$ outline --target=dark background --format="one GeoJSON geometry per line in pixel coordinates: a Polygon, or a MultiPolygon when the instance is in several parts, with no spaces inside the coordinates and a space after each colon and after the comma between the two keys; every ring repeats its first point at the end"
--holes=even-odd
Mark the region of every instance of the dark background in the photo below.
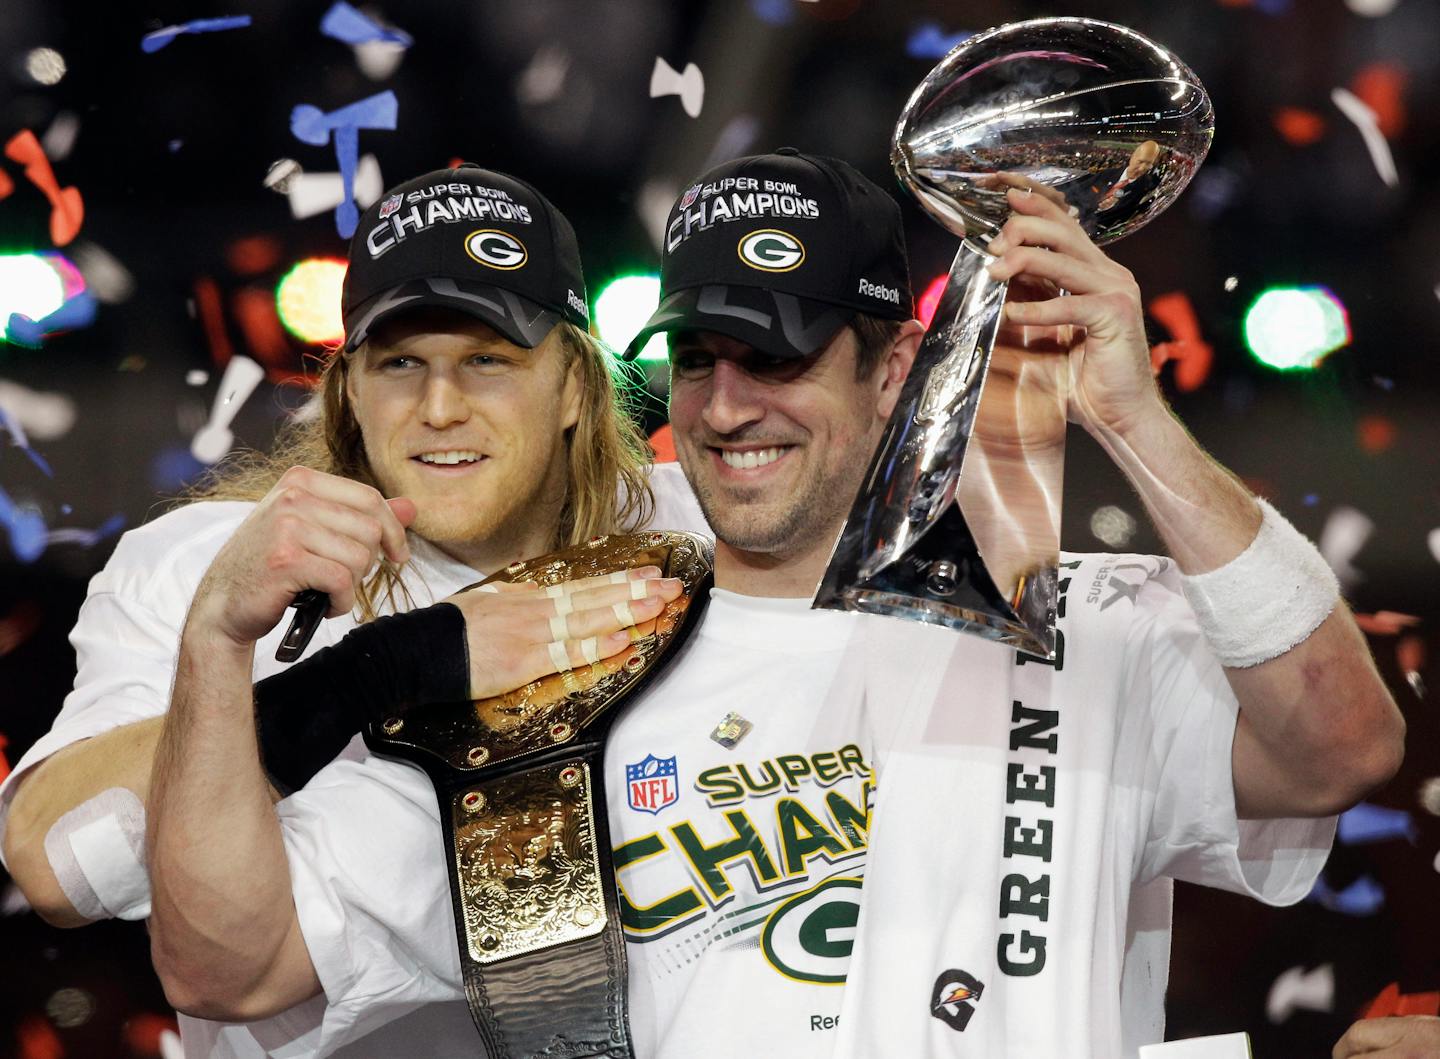
{"type": "MultiPolygon", "coordinates": [[[[96,528],[117,514],[134,527],[198,469],[185,452],[213,399],[220,365],[231,350],[262,359],[271,375],[234,419],[238,442],[261,447],[306,393],[292,378],[319,349],[282,336],[262,310],[280,276],[301,256],[344,254],[331,214],[293,221],[284,198],[261,183],[274,160],[290,157],[311,172],[335,170],[334,152],[292,139],[288,113],[302,101],[329,110],[390,87],[400,99],[397,131],[360,133],[361,152],[377,155],[387,185],[461,157],[535,180],[577,225],[592,298],[611,276],[654,266],[658,255],[641,217],[646,201],[667,201],[708,163],[786,143],[845,158],[888,186],[887,141],[901,105],[938,56],[912,56],[906,46],[928,23],[939,37],[1039,15],[1080,14],[1129,24],[1178,52],[1209,88],[1218,117],[1214,149],[1196,182],[1173,210],[1112,250],[1153,296],[1180,291],[1190,299],[1215,362],[1198,386],[1182,392],[1166,368],[1166,392],[1200,441],[1318,540],[1339,509],[1357,509],[1374,525],[1357,550],[1327,542],[1327,558],[1350,565],[1347,597],[1369,619],[1375,656],[1409,722],[1407,764],[1371,802],[1411,814],[1410,836],[1338,845],[1323,880],[1329,898],[1275,911],[1225,895],[1179,887],[1169,1012],[1170,1036],[1249,1030],[1259,1059],[1325,1054],[1358,1010],[1392,981],[1407,995],[1440,989],[1440,933],[1434,913],[1440,822],[1418,804],[1419,786],[1440,771],[1434,696],[1437,607],[1440,429],[1436,422],[1440,201],[1440,1],[1401,0],[1386,14],[1366,17],[1340,0],[1028,3],[819,0],[441,2],[413,0],[375,11],[415,38],[396,73],[378,82],[361,73],[350,48],[317,30],[328,3],[237,0],[235,5],[6,0],[0,6],[0,137],[46,129],[64,112],[80,122],[73,150],[53,164],[61,183],[81,188],[87,216],[77,243],[102,246],[133,275],[133,294],[101,308],[93,327],[53,337],[39,351],[0,343],[0,380],[26,387],[11,402],[64,394],[77,414],[68,432],[30,441],[54,471],[49,478],[7,438],[0,446],[0,488],[57,528],[96,528]],[[1348,308],[1354,339],[1311,372],[1278,373],[1256,364],[1243,347],[1241,319],[1261,289],[1290,284],[1326,285],[1348,308]],[[1384,111],[1400,182],[1382,183],[1355,127],[1330,101],[1331,88],[1374,77],[1375,63],[1400,91],[1384,111]],[[678,70],[695,61],[705,77],[704,111],[691,120],[674,96],[650,99],[648,85],[657,54],[678,70]],[[139,49],[142,34],[173,22],[249,13],[251,28],[182,38],[152,56],[139,49]],[[60,52],[69,72],[53,87],[35,83],[24,57],[40,45],[60,52]],[[1265,1010],[1284,972],[1311,976],[1300,1006],[1265,1010]],[[220,327],[206,327],[205,290],[214,289],[220,327]]],[[[53,1056],[155,1055],[167,1007],[150,970],[143,925],[110,923],[64,933],[39,922],[0,874],[0,1055],[53,1056]]],[[[11,764],[50,723],[74,675],[66,636],[87,583],[114,543],[57,542],[25,562],[0,524],[0,740],[11,764]]],[[[1126,486],[1086,437],[1070,445],[1063,543],[1072,550],[1100,549],[1090,515],[1107,503],[1140,514],[1126,486]]],[[[50,249],[47,202],[12,161],[0,161],[16,188],[0,205],[0,252],[50,249]]],[[[916,291],[946,268],[956,242],[906,202],[916,291]]],[[[1143,523],[1127,550],[1159,548],[1143,523]]],[[[1152,319],[1154,341],[1175,338],[1152,319]]]]}

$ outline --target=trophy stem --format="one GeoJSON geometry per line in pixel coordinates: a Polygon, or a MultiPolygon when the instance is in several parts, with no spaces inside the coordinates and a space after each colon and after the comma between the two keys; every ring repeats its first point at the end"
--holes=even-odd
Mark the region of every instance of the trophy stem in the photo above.
{"type": "Polygon", "coordinates": [[[967,240],[960,246],[934,316],[823,577],[813,606],[896,615],[975,632],[1049,658],[1053,654],[1060,497],[1065,422],[1064,357],[996,342],[1007,284],[993,280],[985,267],[995,259],[967,240]]]}

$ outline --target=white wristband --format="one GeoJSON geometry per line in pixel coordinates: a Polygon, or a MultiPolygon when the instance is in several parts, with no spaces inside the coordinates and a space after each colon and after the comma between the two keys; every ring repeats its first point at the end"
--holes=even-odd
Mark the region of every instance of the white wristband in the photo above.
{"type": "Polygon", "coordinates": [[[1182,587],[1212,650],[1224,667],[1248,668],[1282,655],[1306,639],[1329,615],[1340,598],[1338,580],[1315,546],[1263,499],[1256,498],[1264,516],[1258,534],[1246,550],[1230,562],[1214,571],[1182,578],[1182,587]]]}

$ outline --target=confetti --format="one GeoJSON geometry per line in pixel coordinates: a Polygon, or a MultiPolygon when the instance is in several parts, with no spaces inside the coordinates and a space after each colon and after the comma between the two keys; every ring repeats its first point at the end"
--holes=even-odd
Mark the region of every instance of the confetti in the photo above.
{"type": "Polygon", "coordinates": [[[236,355],[230,359],[221,380],[208,421],[195,435],[191,442],[190,453],[203,464],[216,464],[228,453],[234,442],[230,426],[239,410],[264,377],[264,369],[255,361],[247,357],[236,355]]]}
{"type": "Polygon", "coordinates": [[[1350,87],[1354,94],[1368,106],[1374,114],[1378,129],[1387,140],[1392,140],[1404,131],[1407,121],[1404,97],[1408,76],[1403,68],[1391,62],[1375,62],[1364,67],[1351,78],[1350,87]]]}
{"type": "Polygon", "coordinates": [[[37,321],[21,313],[11,313],[6,326],[7,337],[10,342],[32,349],[42,348],[45,338],[55,333],[83,328],[93,323],[97,313],[96,300],[84,291],[68,299],[55,311],[37,321]]]}
{"type": "Polygon", "coordinates": [[[41,144],[32,131],[25,128],[10,138],[5,147],[5,156],[23,166],[26,177],[45,194],[51,204],[50,237],[56,246],[65,246],[74,239],[83,223],[84,209],[81,193],[74,187],[61,188],[41,144]]]}
{"type": "Polygon", "coordinates": [[[70,111],[63,111],[56,115],[40,140],[43,151],[53,161],[62,161],[67,158],[73,149],[80,127],[80,121],[77,115],[70,111]]]}
{"type": "Polygon", "coordinates": [[[1429,552],[1436,561],[1440,563],[1440,528],[1430,530],[1427,536],[1427,544],[1429,552]]]}
{"type": "Polygon", "coordinates": [[[0,428],[11,434],[14,444],[28,449],[28,434],[38,441],[50,441],[67,435],[77,421],[77,410],[74,402],[69,396],[55,392],[42,392],[8,380],[0,379],[0,428]]]}
{"type": "Polygon", "coordinates": [[[1372,614],[1354,614],[1356,623],[1365,632],[1374,635],[1395,636],[1405,629],[1418,624],[1421,619],[1417,616],[1388,611],[1378,611],[1372,614]]]}
{"type": "Polygon", "coordinates": [[[1292,967],[1283,972],[1272,985],[1266,1001],[1266,1016],[1272,1024],[1282,1024],[1297,1010],[1328,1012],[1333,1009],[1335,990],[1334,967],[1328,963],[1307,972],[1303,965],[1292,967]]]}
{"type": "Polygon", "coordinates": [[[1418,698],[1425,698],[1426,688],[1421,671],[1424,667],[1426,656],[1425,640],[1416,635],[1408,635],[1401,638],[1396,646],[1396,657],[1397,663],[1411,689],[1418,698]]]}
{"type": "Polygon", "coordinates": [[[47,542],[48,531],[40,512],[32,505],[18,503],[0,486],[0,527],[7,531],[12,553],[19,562],[28,564],[38,559],[43,552],[47,542]]]}
{"type": "Polygon", "coordinates": [[[1152,370],[1158,374],[1165,363],[1174,362],[1174,384],[1179,391],[1187,393],[1197,391],[1208,378],[1214,361],[1213,347],[1203,339],[1197,315],[1189,297],[1184,292],[1172,292],[1157,296],[1147,305],[1151,315],[1171,334],[1171,341],[1158,343],[1151,350],[1152,370]]]}
{"type": "Polygon", "coordinates": [[[1430,777],[1423,781],[1417,791],[1417,800],[1421,808],[1430,815],[1440,817],[1440,777],[1430,777]]]}
{"type": "Polygon", "coordinates": [[[57,51],[48,47],[39,47],[32,50],[26,54],[24,64],[26,73],[37,83],[47,86],[55,85],[65,76],[67,69],[63,56],[57,51]]]}
{"type": "Polygon", "coordinates": [[[1376,455],[1393,447],[1398,433],[1394,423],[1387,417],[1380,415],[1368,415],[1360,419],[1357,424],[1357,441],[1361,448],[1370,455],[1376,455]]]}
{"type": "Polygon", "coordinates": [[[1383,182],[1390,187],[1398,186],[1399,178],[1388,143],[1380,129],[1375,112],[1363,101],[1347,88],[1337,87],[1331,91],[1331,100],[1341,112],[1354,123],[1359,130],[1375,167],[1383,182]]]}
{"type": "Polygon", "coordinates": [[[303,142],[320,147],[333,139],[342,181],[342,200],[336,208],[336,222],[339,235],[348,239],[353,233],[358,222],[359,211],[354,200],[355,169],[358,155],[358,133],[360,129],[396,129],[398,103],[393,91],[386,90],[328,113],[308,104],[297,105],[292,111],[290,125],[292,134],[303,142]]]}
{"type": "Polygon", "coordinates": [[[1223,284],[1223,288],[1228,294],[1233,292],[1239,287],[1239,280],[1237,276],[1231,275],[1226,278],[1223,284]]]}
{"type": "Polygon", "coordinates": [[[961,43],[973,35],[971,31],[944,32],[938,22],[928,21],[919,24],[911,31],[906,43],[906,54],[912,58],[931,59],[941,59],[961,43]]]}
{"type": "Polygon", "coordinates": [[[1322,555],[1335,573],[1342,585],[1347,588],[1365,580],[1364,576],[1352,563],[1373,532],[1375,524],[1367,515],[1352,507],[1342,506],[1334,509],[1329,516],[1321,533],[1318,545],[1322,555]]]}
{"type": "Polygon", "coordinates": [[[263,186],[283,194],[287,194],[294,179],[303,174],[303,169],[296,160],[289,158],[282,158],[271,164],[263,181],[263,186]]]}
{"type": "Polygon", "coordinates": [[[1349,886],[1339,891],[1333,890],[1322,878],[1318,879],[1308,898],[1329,910],[1350,916],[1363,917],[1374,915],[1384,906],[1384,891],[1378,882],[1369,875],[1363,875],[1349,886]]]}
{"type": "Polygon", "coordinates": [[[208,33],[250,27],[252,20],[249,15],[201,19],[167,27],[145,34],[141,41],[141,49],[148,54],[154,53],[167,46],[179,35],[208,33]]]}
{"type": "Polygon", "coordinates": [[[1418,830],[1410,813],[1401,810],[1387,809],[1363,801],[1340,815],[1337,827],[1337,839],[1345,845],[1361,845],[1403,838],[1413,844],[1418,837],[1418,830]]]}
{"type": "Polygon", "coordinates": [[[539,48],[519,76],[516,83],[516,97],[523,104],[537,106],[559,99],[573,62],[572,56],[565,48],[548,43],[539,48]]]}
{"type": "Polygon", "coordinates": [[[210,376],[209,372],[202,369],[192,369],[186,373],[185,380],[186,384],[193,387],[197,387],[204,386],[209,380],[210,376]]]}
{"type": "Polygon", "coordinates": [[[1346,0],[1346,6],[1352,12],[1363,17],[1379,18],[1387,15],[1393,11],[1398,4],[1399,0],[1346,0]]]}
{"type": "Polygon", "coordinates": [[[1125,547],[1132,539],[1138,527],[1136,520],[1127,512],[1115,505],[1105,505],[1095,511],[1090,520],[1091,533],[1110,548],[1119,549],[1125,547]]]}
{"type": "Polygon", "coordinates": [[[1430,992],[1410,994],[1401,994],[1398,982],[1392,982],[1372,1001],[1362,1014],[1362,1019],[1369,1019],[1413,1015],[1432,1016],[1440,1014],[1440,992],[1430,992]]]}
{"type": "Polygon", "coordinates": [[[1319,142],[1326,132],[1326,122],[1322,116],[1310,110],[1289,106],[1284,106],[1276,109],[1272,115],[1272,123],[1279,134],[1289,145],[1296,147],[1307,147],[1319,142]]]}
{"type": "MultiPolygon", "coordinates": [[[[345,189],[343,173],[335,172],[318,173],[298,173],[289,182],[286,193],[292,216],[297,219],[304,219],[337,207],[344,201],[345,189]]],[[[355,171],[353,189],[354,202],[361,208],[367,208],[380,197],[384,189],[383,179],[378,162],[374,155],[368,154],[361,158],[355,171]]]]}
{"type": "Polygon", "coordinates": [[[657,56],[650,80],[649,95],[653,98],[675,95],[680,96],[682,106],[688,117],[697,118],[702,110],[704,94],[704,79],[699,67],[693,62],[686,65],[683,73],[678,73],[662,58],[657,56]]]}
{"type": "Polygon", "coordinates": [[[323,34],[351,45],[357,45],[369,42],[382,42],[407,48],[413,44],[413,40],[406,32],[382,26],[344,0],[340,0],[331,6],[321,20],[320,29],[323,34]]]}

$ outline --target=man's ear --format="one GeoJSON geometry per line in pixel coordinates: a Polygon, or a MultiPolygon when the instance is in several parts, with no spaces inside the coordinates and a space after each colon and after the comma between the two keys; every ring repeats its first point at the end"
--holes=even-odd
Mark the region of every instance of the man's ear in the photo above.
{"type": "Polygon", "coordinates": [[[582,392],[584,384],[584,374],[580,356],[572,357],[566,367],[562,384],[561,401],[562,428],[567,430],[575,426],[578,422],[582,405],[582,392]]]}
{"type": "Polygon", "coordinates": [[[896,338],[880,365],[877,374],[880,380],[880,387],[877,396],[877,414],[883,420],[887,420],[893,412],[903,385],[913,365],[919,346],[924,334],[924,327],[918,320],[912,319],[903,323],[896,338]]]}

